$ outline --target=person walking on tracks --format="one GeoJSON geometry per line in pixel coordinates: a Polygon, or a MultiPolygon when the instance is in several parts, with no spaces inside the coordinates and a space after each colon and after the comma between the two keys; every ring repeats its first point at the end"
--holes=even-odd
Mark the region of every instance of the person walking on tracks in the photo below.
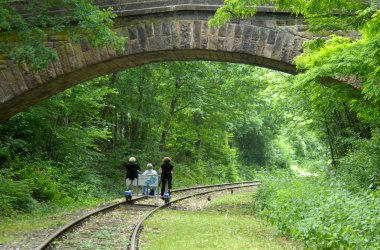
{"type": "Polygon", "coordinates": [[[171,161],[172,160],[168,157],[164,157],[163,159],[163,163],[160,168],[161,178],[161,196],[163,196],[165,191],[166,185],[168,185],[168,191],[170,195],[170,193],[172,186],[172,173],[174,168],[172,164],[170,163],[171,161]]]}
{"type": "MultiPolygon", "coordinates": [[[[125,163],[126,175],[126,186],[131,190],[132,186],[137,187],[138,173],[141,169],[139,165],[136,163],[136,159],[135,157],[131,157],[130,156],[129,161],[126,165],[125,163]]],[[[138,191],[136,190],[135,190],[136,192],[138,191]]]]}

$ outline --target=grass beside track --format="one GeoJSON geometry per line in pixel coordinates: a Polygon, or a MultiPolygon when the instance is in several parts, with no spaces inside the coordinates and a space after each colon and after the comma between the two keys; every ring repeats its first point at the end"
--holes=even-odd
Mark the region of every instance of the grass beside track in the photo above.
{"type": "Polygon", "coordinates": [[[21,246],[25,246],[20,249],[28,249],[28,245],[32,241],[38,241],[42,242],[46,235],[52,233],[59,228],[74,220],[93,209],[96,206],[105,201],[98,200],[91,200],[84,202],[75,204],[75,205],[63,207],[51,206],[47,206],[31,214],[18,215],[16,218],[0,218],[0,249],[17,249],[21,246]]]}
{"type": "Polygon", "coordinates": [[[143,231],[140,237],[141,240],[140,249],[147,250],[153,249],[158,250],[179,249],[183,250],[190,249],[268,249],[302,249],[301,244],[288,239],[276,236],[276,229],[264,221],[254,216],[253,211],[253,197],[248,193],[238,193],[231,196],[225,196],[213,199],[207,206],[200,210],[196,211],[165,210],[156,214],[145,223],[143,231]]]}

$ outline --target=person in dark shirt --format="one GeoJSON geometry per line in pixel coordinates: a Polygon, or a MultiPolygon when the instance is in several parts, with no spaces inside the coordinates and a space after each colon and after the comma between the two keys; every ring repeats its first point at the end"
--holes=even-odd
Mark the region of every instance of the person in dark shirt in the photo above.
{"type": "Polygon", "coordinates": [[[161,195],[162,197],[165,191],[166,184],[167,182],[169,194],[172,187],[172,173],[174,168],[170,163],[171,159],[168,157],[164,157],[163,162],[163,163],[160,168],[161,178],[161,195]]]}
{"type": "Polygon", "coordinates": [[[127,189],[128,187],[131,191],[131,187],[133,186],[137,187],[138,172],[142,170],[141,169],[140,166],[136,163],[136,159],[135,157],[131,157],[130,156],[129,161],[126,165],[125,163],[126,175],[126,181],[127,189]]]}

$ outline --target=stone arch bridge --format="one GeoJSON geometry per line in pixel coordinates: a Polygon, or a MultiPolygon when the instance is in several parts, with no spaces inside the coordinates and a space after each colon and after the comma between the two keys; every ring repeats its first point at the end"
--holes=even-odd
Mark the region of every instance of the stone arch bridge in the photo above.
{"type": "Polygon", "coordinates": [[[106,7],[112,7],[118,15],[115,21],[115,28],[120,35],[126,36],[130,39],[125,46],[125,52],[117,54],[112,48],[99,49],[90,47],[88,43],[84,41],[74,44],[57,36],[50,36],[46,42],[50,46],[56,49],[59,59],[51,62],[46,70],[38,73],[31,72],[27,66],[15,65],[10,61],[6,61],[0,64],[0,121],[4,121],[10,117],[45,98],[60,92],[78,83],[86,81],[99,76],[145,64],[162,61],[183,60],[204,60],[243,63],[265,67],[289,73],[296,73],[293,59],[302,51],[302,43],[311,37],[305,31],[305,25],[302,18],[293,16],[288,13],[274,10],[270,7],[259,7],[257,15],[248,20],[236,20],[218,29],[208,27],[207,22],[213,15],[218,7],[224,4],[222,0],[97,0],[99,6],[106,7]]]}

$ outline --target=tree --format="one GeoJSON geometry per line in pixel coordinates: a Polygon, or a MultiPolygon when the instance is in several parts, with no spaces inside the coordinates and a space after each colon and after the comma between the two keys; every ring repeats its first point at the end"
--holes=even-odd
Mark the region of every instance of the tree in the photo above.
{"type": "Polygon", "coordinates": [[[87,39],[90,44],[95,47],[99,47],[112,46],[119,51],[123,50],[127,38],[117,36],[115,31],[112,30],[113,20],[116,16],[111,9],[99,9],[97,6],[93,5],[91,0],[65,0],[61,1],[43,0],[34,0],[28,1],[25,8],[21,5],[17,5],[18,1],[10,0],[0,0],[0,29],[1,35],[0,54],[11,59],[16,63],[20,64],[24,63],[30,66],[31,69],[36,71],[45,69],[50,61],[58,58],[55,50],[46,44],[47,37],[52,35],[64,37],[73,42],[77,42],[83,39],[87,39]],[[62,14],[57,14],[51,10],[61,10],[62,14]]]}
{"type": "Polygon", "coordinates": [[[309,25],[311,31],[320,32],[324,36],[332,35],[329,39],[318,39],[305,43],[304,53],[295,60],[297,67],[301,73],[298,78],[302,84],[321,83],[322,80],[327,79],[336,84],[340,85],[344,84],[342,80],[353,86],[349,100],[347,104],[364,121],[376,126],[380,114],[378,109],[380,90],[378,86],[380,79],[379,69],[380,57],[380,13],[378,1],[364,1],[342,0],[309,0],[294,0],[290,1],[276,0],[255,0],[233,1],[225,1],[225,5],[217,11],[214,19],[210,20],[210,24],[221,25],[235,17],[247,17],[255,14],[255,6],[266,4],[273,4],[275,8],[286,10],[298,15],[304,16],[306,21],[309,25]],[[338,31],[345,31],[347,35],[353,34],[349,31],[360,31],[361,37],[345,37],[334,35],[338,31]],[[358,94],[361,90],[362,95],[358,94]]]}

